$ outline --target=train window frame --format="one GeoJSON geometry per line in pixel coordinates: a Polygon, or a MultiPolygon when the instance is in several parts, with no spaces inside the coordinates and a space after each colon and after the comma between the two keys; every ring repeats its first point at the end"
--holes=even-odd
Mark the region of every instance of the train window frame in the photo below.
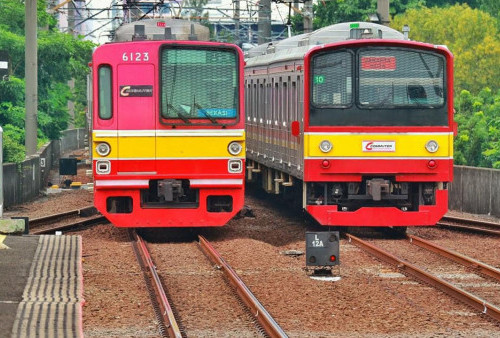
{"type": "Polygon", "coordinates": [[[448,90],[447,85],[447,77],[446,64],[447,64],[445,56],[440,53],[414,48],[383,46],[370,46],[369,48],[365,47],[357,48],[355,51],[356,56],[355,71],[356,84],[355,85],[355,96],[356,106],[360,109],[364,110],[366,109],[370,110],[377,109],[439,109],[447,106],[447,96],[446,94],[448,90]],[[415,104],[384,105],[362,104],[360,101],[361,63],[362,52],[367,51],[380,50],[389,50],[419,53],[431,55],[439,58],[442,63],[442,69],[443,75],[442,86],[443,102],[440,104],[421,104],[423,103],[415,104]]]}
{"type": "Polygon", "coordinates": [[[352,107],[356,104],[355,95],[356,91],[355,86],[356,78],[356,53],[354,50],[346,48],[340,48],[338,49],[330,49],[325,51],[321,51],[312,55],[311,55],[309,71],[309,89],[308,87],[309,95],[310,105],[316,108],[322,109],[323,108],[328,108],[347,109],[352,107]],[[313,89],[314,79],[314,61],[316,58],[326,54],[341,53],[349,53],[351,57],[351,96],[349,104],[320,104],[316,103],[313,99],[314,95],[313,89]]]}
{"type": "Polygon", "coordinates": [[[113,70],[111,65],[107,64],[102,64],[98,66],[97,73],[97,97],[98,117],[103,120],[109,120],[113,118],[113,70]],[[100,71],[104,69],[110,70],[107,79],[109,83],[105,83],[108,87],[109,85],[108,92],[105,93],[101,91],[103,85],[101,82],[102,76],[100,71]],[[109,111],[109,116],[103,114],[103,101],[109,111]],[[107,94],[106,98],[102,97],[107,94]]]}
{"type": "MultiPolygon", "coordinates": [[[[448,61],[445,55],[438,50],[429,50],[419,46],[391,46],[385,45],[377,48],[388,49],[398,49],[422,52],[430,54],[434,56],[439,56],[443,62],[443,104],[439,106],[435,105],[431,110],[429,106],[393,106],[389,107],[371,106],[359,106],[358,101],[359,63],[357,54],[360,49],[371,49],[377,46],[371,45],[369,46],[353,47],[349,49],[357,56],[353,63],[354,71],[353,77],[354,85],[353,97],[354,104],[348,107],[330,106],[316,106],[312,101],[312,62],[310,62],[308,72],[308,79],[311,83],[309,84],[308,88],[304,88],[309,96],[309,103],[306,109],[309,117],[308,122],[308,126],[353,126],[366,127],[379,126],[402,127],[418,127],[422,126],[429,127],[441,127],[450,125],[449,109],[449,96],[448,79],[450,75],[448,73],[448,61]]],[[[345,48],[331,47],[327,49],[322,49],[317,52],[310,55],[311,58],[320,53],[331,53],[345,48]]]]}
{"type": "Polygon", "coordinates": [[[241,87],[245,85],[244,79],[242,82],[241,65],[241,58],[237,48],[232,46],[224,45],[175,44],[164,44],[159,48],[158,55],[158,74],[159,94],[158,98],[159,104],[159,113],[158,111],[159,122],[163,125],[176,127],[177,126],[218,126],[223,127],[236,125],[240,123],[242,108],[241,109],[242,101],[246,99],[240,95],[241,87]],[[171,50],[176,49],[187,50],[200,50],[229,51],[235,56],[235,69],[236,73],[235,80],[236,82],[234,95],[236,99],[235,112],[235,117],[194,117],[190,116],[186,118],[184,117],[165,117],[163,114],[163,99],[164,90],[162,78],[163,78],[163,70],[162,57],[165,50],[171,50]],[[172,123],[168,121],[172,119],[172,123]],[[209,122],[203,122],[207,120],[209,122]]]}

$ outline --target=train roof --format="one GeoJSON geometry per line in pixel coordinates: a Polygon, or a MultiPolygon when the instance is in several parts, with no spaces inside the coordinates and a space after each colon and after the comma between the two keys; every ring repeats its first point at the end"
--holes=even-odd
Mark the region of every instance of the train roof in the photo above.
{"type": "Polygon", "coordinates": [[[405,40],[405,36],[400,32],[389,27],[369,22],[346,22],[324,27],[313,32],[297,35],[289,38],[260,45],[253,48],[247,51],[245,56],[249,59],[263,55],[268,55],[272,58],[269,54],[281,54],[285,53],[286,55],[283,59],[293,58],[298,55],[302,55],[314,46],[329,43],[366,38],[377,38],[399,40],[405,40]]]}
{"type": "Polygon", "coordinates": [[[144,26],[144,33],[143,40],[165,40],[167,35],[166,31],[170,29],[171,37],[169,40],[191,40],[208,41],[210,37],[209,28],[198,23],[182,19],[168,18],[163,18],[161,19],[147,19],[124,24],[117,28],[115,34],[113,41],[114,42],[132,41],[135,33],[135,26],[140,25],[144,26]]]}

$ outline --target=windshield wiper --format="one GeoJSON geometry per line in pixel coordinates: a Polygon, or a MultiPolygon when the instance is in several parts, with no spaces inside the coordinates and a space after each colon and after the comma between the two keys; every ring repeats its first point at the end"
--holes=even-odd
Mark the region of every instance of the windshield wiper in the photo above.
{"type": "Polygon", "coordinates": [[[194,107],[200,111],[214,124],[219,124],[216,119],[207,112],[202,106],[195,102],[194,103],[194,107]]]}
{"type": "Polygon", "coordinates": [[[187,124],[191,124],[191,121],[181,112],[177,109],[171,104],[167,104],[167,108],[170,109],[172,109],[183,122],[187,124]]]}
{"type": "MultiPolygon", "coordinates": [[[[439,68],[435,77],[434,75],[430,69],[428,65],[423,57],[421,53],[418,54],[426,69],[431,79],[434,79],[440,76],[442,65],[443,64],[439,63],[439,68]]],[[[443,98],[443,89],[439,86],[436,84],[434,84],[433,87],[436,96],[443,98]]]]}

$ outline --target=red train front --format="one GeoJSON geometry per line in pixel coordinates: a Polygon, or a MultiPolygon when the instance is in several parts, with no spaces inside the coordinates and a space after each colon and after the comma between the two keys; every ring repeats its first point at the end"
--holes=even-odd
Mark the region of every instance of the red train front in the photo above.
{"type": "Polygon", "coordinates": [[[368,23],[345,23],[324,28],[310,34],[281,41],[267,48],[266,53],[258,50],[247,61],[245,71],[247,94],[247,163],[249,178],[259,177],[267,192],[294,196],[302,201],[302,207],[322,225],[353,226],[400,226],[433,225],[447,212],[448,200],[447,186],[453,176],[453,56],[445,47],[406,40],[400,33],[387,27],[368,23]],[[271,103],[266,106],[260,105],[258,97],[271,103]]]}
{"type": "Polygon", "coordinates": [[[93,56],[93,126],[92,139],[95,207],[117,227],[186,227],[223,226],[243,207],[244,195],[245,137],[242,93],[243,55],[238,47],[228,44],[194,41],[136,41],[105,44],[96,49],[93,56]]]}

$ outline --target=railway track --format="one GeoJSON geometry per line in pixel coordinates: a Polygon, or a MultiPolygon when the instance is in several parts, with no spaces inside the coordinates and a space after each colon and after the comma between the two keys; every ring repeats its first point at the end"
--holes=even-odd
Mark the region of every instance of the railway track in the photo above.
{"type": "Polygon", "coordinates": [[[484,221],[473,219],[463,218],[452,216],[445,216],[436,224],[441,227],[451,229],[473,232],[490,235],[500,236],[500,224],[492,222],[484,221]]]}
{"type": "MultiPolygon", "coordinates": [[[[433,267],[429,267],[429,263],[436,258],[431,258],[425,262],[426,266],[425,268],[420,267],[424,262],[420,261],[418,265],[396,254],[390,252],[377,245],[359,238],[350,234],[346,234],[350,242],[379,259],[395,267],[403,274],[411,276],[432,286],[437,289],[442,291],[468,305],[475,309],[477,313],[486,315],[500,323],[500,307],[498,307],[500,300],[495,294],[498,295],[500,290],[500,285],[498,277],[500,276],[500,270],[473,259],[444,248],[423,239],[413,236],[408,236],[408,241],[391,241],[395,245],[403,245],[402,242],[414,244],[428,251],[439,255],[462,265],[475,271],[480,276],[485,275],[489,278],[487,282],[474,282],[472,286],[456,277],[453,283],[447,280],[446,276],[457,275],[463,277],[467,274],[461,273],[456,273],[456,268],[451,272],[442,266],[439,268],[433,267]],[[495,303],[489,301],[477,295],[477,292],[491,296],[495,299],[495,303]],[[430,272],[429,270],[438,270],[434,273],[430,272]],[[457,286],[464,283],[465,287],[457,286]],[[471,292],[470,289],[476,289],[471,292]],[[493,283],[491,281],[495,279],[493,283]]],[[[407,250],[400,248],[400,253],[407,250]]]]}
{"type": "MultiPolygon", "coordinates": [[[[185,337],[190,330],[192,335],[207,334],[208,328],[196,329],[189,322],[199,321],[201,317],[206,318],[203,311],[194,314],[192,310],[185,310],[181,308],[194,304],[198,308],[202,307],[203,302],[197,294],[189,299],[176,299],[175,288],[182,288],[182,285],[196,279],[201,276],[185,276],[184,273],[191,275],[190,271],[181,272],[180,280],[167,276],[178,269],[171,270],[166,266],[173,261],[167,262],[157,254],[165,248],[165,244],[147,244],[135,231],[131,235],[134,239],[134,249],[150,286],[152,295],[156,301],[157,315],[160,323],[160,330],[164,336],[173,337],[185,337]],[[190,320],[185,318],[189,312],[189,318],[194,316],[199,318],[190,320]],[[149,250],[148,246],[153,246],[153,250],[149,250]],[[153,254],[156,258],[156,262],[153,261],[153,254]],[[163,285],[168,285],[168,290],[163,285]]],[[[209,268],[216,277],[218,285],[213,285],[212,281],[208,281],[212,276],[202,277],[200,284],[212,285],[206,292],[218,292],[214,290],[219,288],[222,283],[226,293],[231,293],[230,298],[237,297],[236,303],[244,304],[247,319],[245,323],[241,323],[241,315],[234,305],[225,304],[234,317],[233,322],[234,327],[226,329],[219,319],[212,320],[225,332],[239,332],[249,326],[253,326],[256,334],[272,337],[288,337],[285,333],[229,265],[203,236],[199,236],[197,244],[200,256],[193,258],[196,260],[203,259],[204,263],[197,263],[204,266],[206,262],[203,253],[213,265],[209,268]],[[222,271],[223,275],[226,279],[224,283],[218,271],[222,271]]],[[[193,257],[194,253],[191,246],[186,250],[175,249],[179,258],[186,256],[193,257]]],[[[211,317],[219,314],[220,308],[210,312],[211,317]]],[[[201,297],[203,297],[203,290],[199,290],[201,297]]]]}
{"type": "Polygon", "coordinates": [[[72,230],[98,224],[108,223],[108,220],[103,216],[101,216],[93,206],[83,208],[69,211],[50,215],[29,220],[30,234],[36,235],[53,233],[57,231],[63,231],[72,230]]]}

